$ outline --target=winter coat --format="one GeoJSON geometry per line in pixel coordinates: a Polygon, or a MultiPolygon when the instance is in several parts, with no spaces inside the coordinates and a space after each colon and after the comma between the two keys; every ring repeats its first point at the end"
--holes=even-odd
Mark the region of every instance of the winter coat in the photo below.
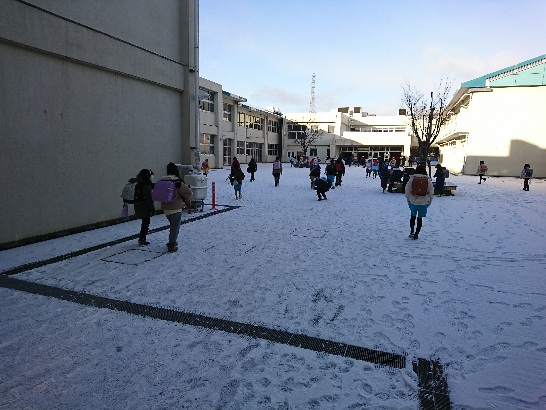
{"type": "Polygon", "coordinates": [[[335,165],[329,164],[326,166],[325,173],[327,175],[336,175],[336,172],[335,165]]]}
{"type": "Polygon", "coordinates": [[[321,176],[320,175],[321,169],[319,165],[315,165],[311,170],[309,176],[313,178],[317,178],[321,176]]]}
{"type": "Polygon", "coordinates": [[[487,172],[488,168],[486,164],[480,164],[479,166],[478,164],[477,172],[475,172],[479,175],[485,175],[487,172]]]}
{"type": "Polygon", "coordinates": [[[530,179],[533,177],[531,176],[526,176],[526,173],[527,167],[524,167],[522,171],[521,172],[520,178],[521,177],[523,179],[530,179]]]}
{"type": "Polygon", "coordinates": [[[152,190],[153,184],[149,181],[145,181],[140,178],[132,178],[128,181],[132,183],[138,183],[135,187],[135,197],[138,198],[139,202],[134,204],[135,217],[139,219],[147,218],[151,216],[155,213],[155,209],[154,202],[152,199],[152,190]]]}
{"type": "Polygon", "coordinates": [[[207,173],[210,168],[211,170],[211,164],[207,161],[203,161],[201,165],[201,169],[203,173],[207,173]]]}
{"type": "Polygon", "coordinates": [[[331,186],[331,182],[329,182],[326,180],[319,178],[318,178],[314,180],[315,189],[320,192],[328,192],[331,186]]]}
{"type": "Polygon", "coordinates": [[[436,172],[435,171],[434,177],[435,177],[437,182],[442,182],[445,180],[444,169],[444,168],[437,167],[436,172]]]}
{"type": "Polygon", "coordinates": [[[176,197],[172,202],[168,203],[161,203],[161,209],[168,213],[172,213],[181,212],[185,208],[185,204],[189,201],[191,201],[192,195],[191,188],[184,184],[177,176],[173,175],[168,175],[161,178],[161,180],[179,181],[180,185],[176,192],[176,197]]]}
{"type": "Polygon", "coordinates": [[[420,174],[415,174],[410,176],[409,180],[405,188],[405,195],[409,203],[416,205],[430,205],[432,201],[434,188],[431,179],[424,175],[420,174]],[[427,194],[423,196],[419,195],[414,195],[411,193],[413,181],[414,177],[420,177],[427,178],[428,182],[428,187],[427,194]]]}
{"type": "Polygon", "coordinates": [[[252,173],[257,171],[257,164],[255,160],[253,159],[251,159],[248,164],[248,172],[252,173]]]}

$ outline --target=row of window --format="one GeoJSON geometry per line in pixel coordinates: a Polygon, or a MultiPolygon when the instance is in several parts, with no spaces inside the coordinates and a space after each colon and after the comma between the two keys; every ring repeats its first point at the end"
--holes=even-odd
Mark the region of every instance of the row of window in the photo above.
{"type": "Polygon", "coordinates": [[[238,117],[238,125],[241,127],[245,127],[251,129],[261,130],[263,129],[264,119],[260,117],[253,115],[248,114],[241,112],[239,112],[238,117]]]}
{"type": "MultiPolygon", "coordinates": [[[[236,155],[243,155],[254,156],[258,161],[258,157],[262,158],[261,157],[261,153],[263,149],[263,143],[241,141],[237,141],[237,146],[236,155]]],[[[279,144],[268,144],[268,155],[273,156],[278,156],[280,153],[279,144]]]]}
{"type": "Polygon", "coordinates": [[[406,131],[406,127],[402,126],[396,126],[374,127],[364,126],[366,127],[351,126],[351,131],[364,132],[404,132],[406,131]]]}

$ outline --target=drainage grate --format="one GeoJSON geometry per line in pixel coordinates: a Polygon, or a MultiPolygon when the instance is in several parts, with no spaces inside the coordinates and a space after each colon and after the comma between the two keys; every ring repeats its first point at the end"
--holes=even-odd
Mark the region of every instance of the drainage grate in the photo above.
{"type": "Polygon", "coordinates": [[[451,410],[447,381],[444,375],[443,367],[439,362],[435,361],[419,358],[413,361],[413,370],[418,375],[419,383],[419,398],[421,409],[442,410],[451,410]]]}
{"type": "MultiPolygon", "coordinates": [[[[406,368],[406,357],[402,355],[365,348],[270,328],[262,326],[237,322],[193,313],[123,301],[21,280],[0,274],[0,287],[51,297],[93,307],[110,309],[136,315],[194,326],[266,340],[277,343],[354,359],[368,362],[383,366],[402,369],[406,368]]],[[[421,408],[425,410],[450,410],[451,406],[449,398],[447,382],[443,374],[443,368],[440,363],[420,358],[413,362],[413,368],[419,379],[419,398],[421,408]]]]}

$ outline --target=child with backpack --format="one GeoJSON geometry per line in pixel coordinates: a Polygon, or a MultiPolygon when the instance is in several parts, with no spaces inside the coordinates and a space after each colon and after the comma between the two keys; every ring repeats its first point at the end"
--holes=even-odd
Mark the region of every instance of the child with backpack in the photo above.
{"type": "Polygon", "coordinates": [[[282,174],[282,164],[278,156],[276,159],[273,163],[272,175],[274,176],[275,186],[276,187],[278,186],[280,181],[280,177],[282,174]]]}
{"type": "Polygon", "coordinates": [[[154,188],[153,199],[161,203],[161,208],[166,216],[170,224],[169,237],[169,241],[167,245],[168,252],[176,252],[178,249],[178,242],[177,240],[181,223],[182,211],[184,207],[188,207],[188,213],[191,213],[191,202],[192,192],[190,188],[182,182],[178,168],[175,163],[170,162],[167,166],[167,175],[163,177],[155,184],[154,188]]]}
{"type": "Polygon", "coordinates": [[[415,240],[417,240],[422,226],[422,218],[426,216],[428,208],[432,202],[433,192],[433,185],[431,180],[428,176],[424,165],[421,164],[416,167],[415,173],[411,175],[405,189],[405,194],[411,214],[410,219],[410,232],[409,236],[415,240]]]}
{"type": "Polygon", "coordinates": [[[242,170],[238,169],[239,170],[235,170],[233,175],[232,176],[233,180],[233,184],[235,195],[235,199],[242,199],[241,191],[242,187],[243,180],[245,176],[242,170]]]}
{"type": "Polygon", "coordinates": [[[521,177],[524,181],[524,185],[523,190],[525,191],[529,191],[529,185],[530,179],[532,179],[533,174],[533,170],[530,165],[529,163],[525,164],[523,169],[521,173],[521,177]]]}

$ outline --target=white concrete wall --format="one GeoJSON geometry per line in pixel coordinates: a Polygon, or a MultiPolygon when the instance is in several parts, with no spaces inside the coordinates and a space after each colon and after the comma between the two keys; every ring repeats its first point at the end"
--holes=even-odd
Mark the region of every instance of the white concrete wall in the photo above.
{"type": "Polygon", "coordinates": [[[182,63],[190,60],[190,56],[181,56],[182,50],[187,49],[190,27],[180,23],[183,3],[178,0],[148,1],[65,0],[31,1],[43,10],[12,0],[2,0],[0,4],[0,135],[1,142],[0,163],[2,200],[0,204],[0,245],[20,241],[27,238],[104,222],[117,218],[121,210],[120,192],[125,182],[143,168],[151,168],[159,176],[164,174],[167,162],[181,162],[189,150],[189,137],[182,126],[189,116],[182,106],[187,69],[182,63]]]}
{"type": "Polygon", "coordinates": [[[529,162],[534,170],[534,177],[546,177],[546,119],[544,108],[546,104],[546,87],[515,87],[493,88],[491,92],[474,92],[467,108],[461,108],[460,112],[442,135],[442,139],[455,132],[468,133],[468,141],[465,145],[462,141],[455,146],[441,146],[441,152],[445,166],[455,172],[462,170],[468,174],[475,174],[479,161],[484,160],[488,166],[489,174],[493,176],[519,176],[524,164],[529,162]]]}

